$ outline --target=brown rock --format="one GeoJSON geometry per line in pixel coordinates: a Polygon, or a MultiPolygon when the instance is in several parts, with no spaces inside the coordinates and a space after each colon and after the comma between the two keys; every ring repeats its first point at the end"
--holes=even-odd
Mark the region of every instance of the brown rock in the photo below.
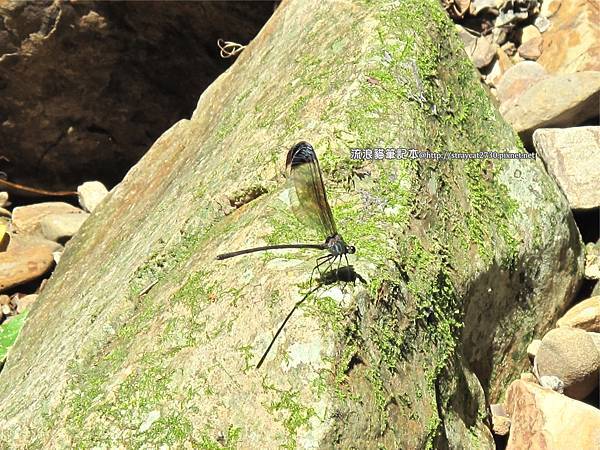
{"type": "Polygon", "coordinates": [[[534,449],[556,450],[571,449],[598,449],[600,444],[600,410],[584,403],[567,397],[551,390],[545,389],[535,384],[518,380],[513,382],[508,389],[506,396],[506,409],[511,421],[510,435],[506,449],[511,450],[534,449]]]}
{"type": "MultiPolygon", "coordinates": [[[[541,11],[546,11],[546,14],[553,10],[556,11],[551,20],[552,25],[544,34],[544,43],[541,57],[537,60],[551,73],[573,73],[587,71],[600,71],[600,28],[598,24],[598,2],[583,0],[572,0],[563,2],[561,8],[556,12],[557,7],[543,6],[541,11]]],[[[555,6],[558,2],[549,2],[555,6]]]]}
{"type": "MultiPolygon", "coordinates": [[[[427,388],[432,369],[447,353],[447,345],[432,349],[427,328],[417,327],[415,335],[404,333],[412,318],[396,313],[398,290],[393,283],[383,283],[377,293],[378,303],[363,311],[360,285],[343,295],[336,286],[321,295],[346,300],[330,314],[299,310],[274,345],[261,372],[253,369],[286,315],[304,293],[297,287],[309,278],[314,262],[298,252],[286,252],[266,263],[260,255],[215,263],[214,255],[282,237],[271,232],[273,220],[291,223],[288,208],[272,208],[267,195],[226,215],[217,210],[220,199],[280,176],[287,149],[301,135],[314,142],[319,156],[347,159],[345,137],[334,130],[347,127],[346,112],[362,112],[373,93],[383,92],[377,84],[362,85],[362,75],[397,60],[403,49],[388,45],[389,58],[380,42],[400,42],[407,30],[381,23],[381,5],[372,2],[283,1],[271,21],[238,57],[234,65],[204,93],[192,118],[178,122],[149,150],[70,243],[61,262],[34,308],[0,375],[0,434],[2,441],[52,449],[100,437],[109,449],[140,438],[136,431],[149,411],[142,405],[130,414],[117,414],[126,405],[139,406],[139,398],[153,398],[166,419],[191,410],[184,425],[193,432],[176,440],[198,440],[210,421],[210,442],[235,425],[240,435],[239,449],[271,449],[284,445],[319,448],[420,448],[432,439],[432,426],[443,428],[451,448],[470,448],[486,442],[482,383],[493,400],[523,367],[527,337],[554,324],[562,305],[578,287],[584,261],[578,233],[566,201],[540,164],[494,163],[493,182],[477,185],[477,197],[511,201],[518,210],[499,218],[495,206],[460,202],[472,174],[444,165],[456,181],[443,186],[445,193],[438,203],[436,182],[425,187],[433,198],[423,203],[423,216],[450,217],[461,231],[476,212],[479,233],[491,239],[466,248],[454,234],[434,226],[427,234],[412,226],[402,242],[422,244],[434,253],[431,268],[419,268],[419,285],[439,286],[439,265],[458,268],[457,281],[478,279],[434,316],[465,317],[459,343],[465,357],[450,357],[435,382],[443,392],[427,388]],[[312,378],[339,372],[352,358],[339,389],[328,384],[324,393],[315,388],[312,378]],[[411,352],[390,352],[389,339],[411,338],[411,352]],[[327,87],[327,102],[344,117],[324,118],[323,87],[327,87]],[[502,229],[518,237],[519,257],[515,261],[510,238],[502,229]],[[343,330],[356,325],[356,334],[349,343],[343,330]],[[515,262],[510,271],[492,260],[515,262]],[[441,239],[454,249],[447,253],[437,245],[441,239]],[[303,419],[290,430],[288,417],[303,419]],[[477,369],[478,377],[465,377],[470,367],[477,369]],[[200,395],[208,383],[214,395],[200,395]],[[349,91],[348,79],[357,79],[349,91]]],[[[448,128],[448,140],[493,139],[498,148],[515,149],[515,134],[500,120],[468,114],[463,129],[448,128]]],[[[410,11],[413,24],[426,24],[440,48],[440,65],[452,69],[457,58],[446,38],[447,24],[428,19],[439,5],[430,3],[410,11]]],[[[466,96],[491,113],[487,99],[477,96],[478,80],[453,73],[432,84],[436,95],[466,96]]],[[[395,127],[409,129],[421,107],[409,99],[383,97],[376,104],[380,118],[395,117],[395,127]]],[[[375,249],[389,247],[388,231],[399,219],[391,203],[371,236],[360,238],[375,249]]],[[[339,206],[385,201],[378,183],[366,183],[364,193],[331,199],[339,206]]],[[[366,140],[397,141],[397,133],[382,121],[368,119],[375,127],[348,130],[366,140]]],[[[159,441],[180,425],[160,422],[147,431],[159,441]]],[[[375,178],[394,178],[394,164],[374,164],[375,178]]],[[[360,254],[350,258],[370,273],[378,257],[360,254]]],[[[415,163],[407,166],[407,178],[417,178],[423,170],[415,163]]],[[[419,309],[419,297],[409,296],[402,310],[419,309]]],[[[281,180],[271,186],[274,198],[284,192],[281,180]]],[[[385,266],[379,276],[394,275],[397,269],[385,266]]],[[[352,230],[353,221],[340,221],[340,229],[352,230]]],[[[418,195],[423,188],[415,183],[406,187],[418,195]]],[[[323,304],[318,297],[307,306],[323,304]]],[[[417,39],[414,52],[423,51],[417,39]]]]}
{"type": "Polygon", "coordinates": [[[541,38],[541,34],[539,30],[533,25],[528,25],[521,30],[521,44],[524,44],[532,40],[536,39],[541,38]]]}
{"type": "MultiPolygon", "coordinates": [[[[489,72],[486,76],[486,80],[490,85],[495,87],[499,85],[505,73],[513,64],[502,48],[497,47],[496,52],[496,59],[493,64],[489,72]]],[[[496,94],[497,97],[497,91],[496,94]]]]}
{"type": "Polygon", "coordinates": [[[549,127],[571,127],[579,125],[597,117],[600,106],[600,72],[582,72],[573,74],[556,75],[539,81],[519,96],[501,104],[500,111],[504,117],[517,131],[526,145],[531,145],[531,137],[536,128],[549,127]]]}
{"type": "Polygon", "coordinates": [[[53,263],[52,252],[61,247],[59,244],[46,240],[14,236],[6,252],[0,253],[0,292],[16,286],[36,279],[42,276],[52,267],[53,263]]]}
{"type": "Polygon", "coordinates": [[[18,298],[16,301],[16,309],[19,314],[29,307],[32,304],[37,300],[38,295],[36,294],[30,294],[32,295],[28,295],[18,298]]]}
{"type": "MultiPolygon", "coordinates": [[[[498,99],[503,103],[511,99],[519,96],[536,83],[543,79],[549,77],[543,67],[537,63],[532,61],[524,61],[508,67],[501,80],[498,86],[498,99]]],[[[503,49],[502,52],[506,57],[505,64],[509,64],[510,60],[503,49]]],[[[499,61],[504,58],[499,56],[499,61]]]]}
{"type": "Polygon", "coordinates": [[[544,16],[544,17],[548,18],[556,14],[560,8],[561,4],[561,0],[543,0],[542,5],[540,9],[540,15],[544,16]]]}
{"type": "Polygon", "coordinates": [[[598,384],[598,373],[600,369],[600,354],[590,336],[583,330],[572,328],[558,328],[550,331],[543,337],[542,342],[536,356],[534,365],[537,369],[537,374],[539,378],[546,376],[555,376],[563,382],[565,395],[577,399],[583,399],[593,391],[598,384]]]}
{"type": "Polygon", "coordinates": [[[597,171],[600,166],[600,127],[593,127],[589,126],[563,129],[537,129],[533,135],[533,144],[538,154],[543,160],[549,173],[553,176],[565,194],[572,209],[588,209],[600,206],[600,178],[597,171]]]}
{"type": "Polygon", "coordinates": [[[543,39],[541,36],[530,40],[524,43],[519,46],[518,51],[520,56],[527,60],[536,60],[540,57],[543,43],[543,39]]]}
{"type": "Polygon", "coordinates": [[[41,222],[44,217],[51,214],[78,214],[83,213],[83,211],[69,204],[62,202],[47,202],[14,208],[13,212],[12,223],[14,232],[20,234],[33,234],[39,232],[41,228],[41,222]]]}
{"type": "Polygon", "coordinates": [[[497,47],[497,57],[499,64],[500,62],[500,67],[503,73],[507,71],[509,69],[514,65],[508,56],[505,52],[500,46],[498,49],[497,47]]]}
{"type": "Polygon", "coordinates": [[[600,332],[600,296],[595,296],[582,301],[571,308],[567,312],[557,323],[558,327],[568,327],[577,328],[591,332],[600,332]]]}
{"type": "Polygon", "coordinates": [[[483,36],[478,38],[477,39],[474,48],[469,55],[476,67],[480,69],[485,67],[489,65],[492,61],[496,53],[496,44],[492,42],[491,36],[483,36]]]}

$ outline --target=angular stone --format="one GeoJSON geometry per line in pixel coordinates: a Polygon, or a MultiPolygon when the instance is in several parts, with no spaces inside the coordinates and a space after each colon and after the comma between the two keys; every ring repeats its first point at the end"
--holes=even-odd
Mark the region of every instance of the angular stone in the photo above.
{"type": "Polygon", "coordinates": [[[13,210],[12,223],[13,231],[18,234],[33,234],[39,232],[41,227],[41,222],[44,217],[50,214],[82,213],[81,210],[67,203],[61,202],[45,202],[16,208],[13,210]]]}
{"type": "Polygon", "coordinates": [[[547,129],[537,129],[533,135],[533,144],[538,154],[544,162],[548,171],[555,179],[565,194],[572,209],[588,209],[600,206],[600,178],[598,169],[600,165],[600,126],[587,126],[562,129],[555,128],[547,129]]]}
{"type": "Polygon", "coordinates": [[[581,329],[590,332],[600,332],[600,296],[596,296],[584,300],[569,309],[562,318],[557,321],[557,327],[568,327],[581,329]]]}
{"type": "MultiPolygon", "coordinates": [[[[494,448],[484,420],[485,396],[496,401],[508,381],[524,369],[528,336],[545,331],[577,290],[582,271],[583,254],[578,233],[566,201],[539,162],[497,161],[481,176],[459,162],[432,167],[423,181],[421,164],[367,163],[374,176],[356,179],[357,189],[331,192],[339,227],[364,247],[349,260],[369,281],[345,288],[343,305],[317,291],[304,308],[299,308],[276,341],[261,372],[253,369],[286,315],[300,298],[314,264],[308,252],[277,252],[298,262],[294,270],[269,267],[260,254],[217,262],[215,255],[273,239],[283,243],[278,222],[294,231],[292,212],[278,204],[286,151],[300,137],[313,140],[318,156],[346,168],[348,157],[339,129],[367,140],[392,146],[417,132],[424,144],[439,142],[439,130],[453,147],[470,142],[492,142],[502,149],[518,150],[517,138],[478,92],[478,80],[462,66],[447,38],[448,23],[436,1],[415,9],[403,4],[383,11],[377,2],[283,2],[261,33],[203,94],[193,115],[165,132],[94,213],[68,246],[0,373],[0,441],[55,449],[84,441],[114,448],[149,437],[162,441],[180,430],[180,421],[164,420],[184,414],[186,433],[179,433],[172,447],[185,446],[183,440],[217,442],[232,428],[242,449],[289,448],[418,448],[437,445],[432,425],[449,448],[494,448]],[[418,72],[402,64],[402,58],[428,55],[431,50],[441,58],[435,64],[448,70],[436,83],[426,83],[436,99],[454,97],[461,104],[474,104],[482,114],[460,114],[461,126],[440,130],[437,121],[414,121],[436,113],[413,99],[386,95],[383,85],[364,83],[364,74],[392,71],[418,95],[418,72]],[[219,208],[221,199],[264,180],[273,180],[270,193],[225,215],[219,208]],[[382,264],[382,258],[398,260],[403,277],[436,296],[434,304],[396,280],[397,266],[382,264]],[[149,411],[160,410],[161,418],[143,435],[136,434],[149,411]],[[403,47],[411,22],[426,41],[403,47]],[[417,212],[404,208],[406,200],[422,196],[417,212]],[[151,398],[157,406],[139,407],[139,398],[151,398]],[[478,374],[465,379],[465,367],[478,374]],[[354,227],[366,225],[366,236],[354,227]]],[[[328,189],[334,188],[331,171],[322,172],[328,189]]]]}
{"type": "Polygon", "coordinates": [[[539,30],[533,25],[528,25],[521,30],[521,44],[524,44],[534,39],[536,39],[541,38],[541,34],[539,30]]]}
{"type": "Polygon", "coordinates": [[[534,449],[556,450],[571,449],[597,449],[600,445],[600,410],[580,401],[574,400],[548,389],[543,388],[536,384],[517,380],[512,383],[508,389],[506,396],[506,409],[511,421],[510,434],[506,449],[511,450],[534,449]]]}
{"type": "Polygon", "coordinates": [[[537,60],[551,73],[558,73],[562,74],[589,71],[600,71],[600,28],[598,24],[598,2],[583,0],[572,0],[563,2],[559,9],[553,5],[560,5],[560,2],[546,2],[542,7],[542,14],[552,14],[551,26],[544,34],[544,41],[541,57],[537,60]],[[556,12],[553,16],[551,11],[556,12]]]}
{"type": "Polygon", "coordinates": [[[580,72],[580,73],[557,75],[539,81],[519,96],[501,104],[500,111],[504,117],[517,131],[526,145],[531,145],[531,137],[536,128],[549,127],[571,127],[579,125],[597,117],[600,104],[600,72],[580,72]],[[555,96],[551,93],[561,93],[555,96]]]}
{"type": "Polygon", "coordinates": [[[541,36],[530,40],[520,45],[518,49],[519,55],[523,58],[527,60],[536,60],[540,57],[543,43],[543,39],[541,36]]]}
{"type": "Polygon", "coordinates": [[[496,59],[493,64],[491,69],[486,76],[486,80],[493,86],[498,86],[503,78],[506,71],[514,65],[502,48],[498,47],[496,53],[496,59]]]}
{"type": "Polygon", "coordinates": [[[475,46],[471,53],[469,55],[476,67],[480,69],[489,65],[492,61],[496,53],[496,44],[492,42],[491,36],[483,36],[478,38],[477,38],[475,46]]]}
{"type": "Polygon", "coordinates": [[[546,17],[542,16],[537,16],[534,22],[535,27],[537,28],[540,33],[544,33],[545,32],[550,28],[551,24],[551,22],[546,17]]]}
{"type": "Polygon", "coordinates": [[[591,338],[585,331],[574,328],[558,328],[549,331],[543,338],[535,359],[535,366],[537,370],[537,374],[540,378],[546,376],[555,376],[563,382],[565,395],[575,399],[583,399],[593,391],[598,384],[598,375],[600,368],[600,354],[591,338]]]}

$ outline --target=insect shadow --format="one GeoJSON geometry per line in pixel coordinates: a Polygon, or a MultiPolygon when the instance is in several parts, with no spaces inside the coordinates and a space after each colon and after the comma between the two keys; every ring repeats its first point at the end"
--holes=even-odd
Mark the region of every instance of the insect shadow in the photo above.
{"type": "Polygon", "coordinates": [[[320,288],[324,286],[333,284],[339,281],[346,283],[350,283],[351,282],[355,284],[357,280],[366,285],[366,280],[359,274],[355,270],[353,266],[349,265],[348,266],[337,268],[324,273],[321,276],[318,280],[317,285],[306,293],[301,300],[296,303],[283,321],[273,337],[269,345],[255,368],[260,369],[276,340],[289,320],[297,309],[306,299],[320,288]]]}

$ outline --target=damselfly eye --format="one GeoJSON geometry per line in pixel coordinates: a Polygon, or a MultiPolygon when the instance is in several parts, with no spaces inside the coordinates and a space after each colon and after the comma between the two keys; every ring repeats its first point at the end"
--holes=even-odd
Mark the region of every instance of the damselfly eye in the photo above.
{"type": "Polygon", "coordinates": [[[353,246],[347,246],[347,252],[350,254],[354,254],[356,250],[357,249],[353,246]]]}

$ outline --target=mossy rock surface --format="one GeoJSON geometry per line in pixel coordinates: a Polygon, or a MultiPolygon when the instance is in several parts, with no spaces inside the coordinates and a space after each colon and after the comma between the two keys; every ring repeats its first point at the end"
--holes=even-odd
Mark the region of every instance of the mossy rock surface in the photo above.
{"type": "Polygon", "coordinates": [[[156,448],[164,444],[174,448],[492,448],[484,401],[498,399],[507,383],[526,366],[526,345],[554,322],[581,281],[581,243],[565,200],[537,160],[476,159],[440,161],[414,159],[351,161],[351,148],[407,148],[440,152],[523,151],[514,132],[500,117],[465,56],[452,25],[437,1],[314,2],[284,2],[254,41],[239,56],[237,62],[204,92],[191,119],[174,124],[150,149],[68,245],[57,270],[38,299],[0,377],[0,442],[13,448],[156,448]],[[350,262],[367,283],[318,290],[295,314],[260,370],[253,369],[284,316],[305,292],[316,254],[309,251],[271,252],[215,262],[217,254],[250,246],[320,239],[297,223],[285,202],[287,186],[282,174],[287,149],[302,139],[316,147],[339,231],[358,249],[350,262]]]}

